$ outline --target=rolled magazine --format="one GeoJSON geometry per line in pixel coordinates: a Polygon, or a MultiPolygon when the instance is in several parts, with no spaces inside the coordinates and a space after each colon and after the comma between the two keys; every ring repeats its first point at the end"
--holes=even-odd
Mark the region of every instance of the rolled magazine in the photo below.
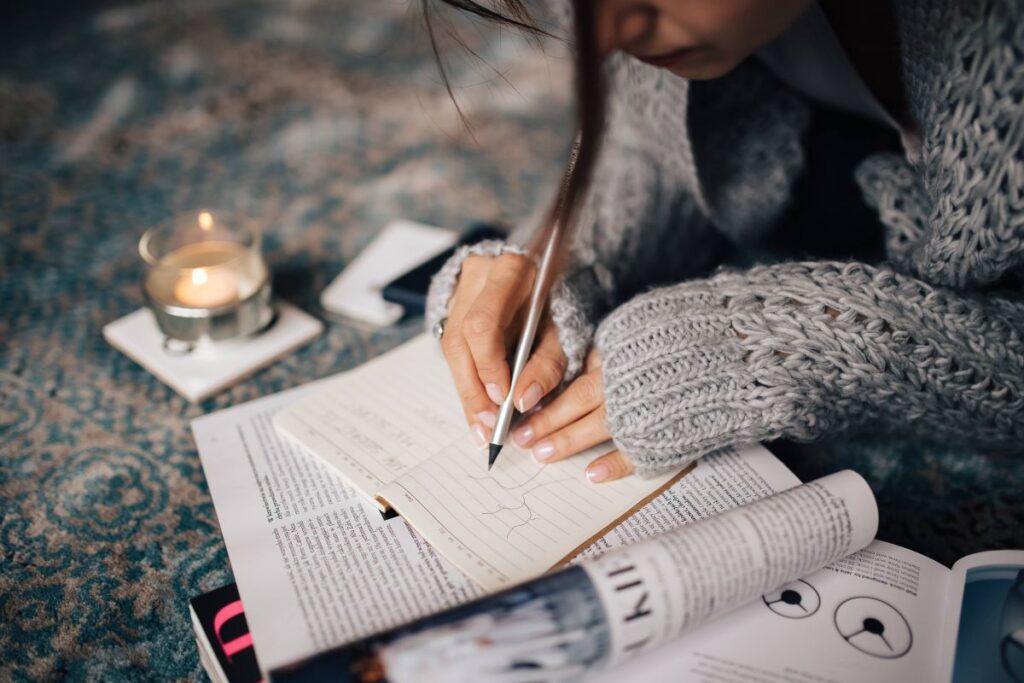
{"type": "Polygon", "coordinates": [[[560,570],[460,606],[348,644],[271,672],[272,681],[444,682],[499,681],[507,683],[578,680],[588,672],[611,666],[649,651],[693,629],[867,546],[877,532],[878,514],[873,494],[865,481],[853,471],[842,471],[710,518],[560,570]]]}

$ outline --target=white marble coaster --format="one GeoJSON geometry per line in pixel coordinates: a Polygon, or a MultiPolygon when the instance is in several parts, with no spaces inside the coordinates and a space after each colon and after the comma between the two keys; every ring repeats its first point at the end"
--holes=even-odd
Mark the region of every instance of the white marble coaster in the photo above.
{"type": "Polygon", "coordinates": [[[191,352],[169,351],[164,348],[164,337],[158,328],[152,312],[147,308],[140,309],[103,327],[104,338],[113,346],[193,403],[198,403],[230,386],[304,344],[322,332],[322,322],[287,302],[275,301],[277,316],[271,326],[259,334],[243,339],[197,345],[191,352]]]}

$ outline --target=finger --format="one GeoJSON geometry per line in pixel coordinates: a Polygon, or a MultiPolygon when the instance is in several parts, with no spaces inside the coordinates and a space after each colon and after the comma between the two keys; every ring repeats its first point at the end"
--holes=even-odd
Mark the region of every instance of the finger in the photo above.
{"type": "Polygon", "coordinates": [[[441,341],[442,350],[453,377],[454,383],[465,413],[468,424],[472,427],[481,421],[480,414],[494,411],[494,407],[478,378],[470,351],[458,329],[445,331],[441,341]]]}
{"type": "Polygon", "coordinates": [[[592,371],[579,376],[546,406],[527,418],[513,433],[513,439],[520,447],[529,447],[536,441],[574,422],[603,405],[604,401],[601,371],[592,371]]]}
{"type": "Polygon", "coordinates": [[[588,480],[593,483],[600,483],[622,478],[633,473],[634,469],[633,463],[627,456],[616,450],[594,460],[585,470],[588,480]]]}
{"type": "Polygon", "coordinates": [[[462,321],[462,329],[480,381],[493,403],[500,404],[509,390],[510,374],[506,357],[505,331],[529,293],[532,277],[532,264],[522,256],[505,255],[496,258],[483,288],[471,305],[462,321]]]}
{"type": "Polygon", "coordinates": [[[537,345],[517,381],[515,403],[519,411],[524,413],[536,406],[543,397],[558,386],[564,376],[567,361],[559,340],[557,328],[550,318],[546,318],[540,331],[537,345]]]}
{"type": "Polygon", "coordinates": [[[543,463],[550,463],[567,458],[606,441],[610,438],[604,423],[604,409],[602,407],[577,420],[536,442],[530,452],[536,461],[543,463]]]}

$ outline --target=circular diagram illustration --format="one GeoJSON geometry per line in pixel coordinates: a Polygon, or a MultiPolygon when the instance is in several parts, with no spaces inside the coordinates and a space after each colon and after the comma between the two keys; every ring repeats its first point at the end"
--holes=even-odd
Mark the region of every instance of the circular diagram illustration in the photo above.
{"type": "Polygon", "coordinates": [[[910,626],[906,619],[895,607],[880,599],[864,596],[850,597],[839,604],[834,613],[834,623],[837,630],[846,642],[858,650],[870,656],[887,659],[900,658],[911,649],[913,638],[910,626]]]}
{"type": "Polygon", "coordinates": [[[763,601],[770,610],[782,617],[793,619],[800,619],[808,617],[817,612],[821,603],[820,595],[810,583],[799,580],[783,586],[776,591],[762,596],[763,601]]]}

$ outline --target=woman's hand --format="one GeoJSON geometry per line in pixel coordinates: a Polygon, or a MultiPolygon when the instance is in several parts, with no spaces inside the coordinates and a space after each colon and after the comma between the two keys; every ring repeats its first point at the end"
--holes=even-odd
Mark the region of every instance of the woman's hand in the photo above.
{"type": "MultiPolygon", "coordinates": [[[[577,378],[547,405],[524,420],[512,433],[513,440],[521,447],[530,448],[535,459],[542,463],[554,462],[576,454],[611,439],[605,425],[605,403],[601,372],[601,362],[597,349],[592,349],[585,361],[583,373],[577,378]]],[[[587,478],[594,483],[617,479],[632,473],[633,465],[627,457],[617,450],[595,459],[586,469],[587,478]]]]}
{"type": "MultiPolygon", "coordinates": [[[[534,263],[527,256],[504,254],[496,257],[468,256],[463,263],[457,284],[449,304],[448,318],[441,341],[441,346],[453,377],[474,442],[481,448],[486,447],[497,416],[497,406],[504,402],[512,379],[507,357],[510,346],[516,343],[536,271],[534,263]]],[[[533,355],[529,359],[518,382],[514,403],[521,412],[527,412],[562,381],[566,367],[566,359],[559,342],[556,327],[546,315],[538,328],[533,355]]]]}

